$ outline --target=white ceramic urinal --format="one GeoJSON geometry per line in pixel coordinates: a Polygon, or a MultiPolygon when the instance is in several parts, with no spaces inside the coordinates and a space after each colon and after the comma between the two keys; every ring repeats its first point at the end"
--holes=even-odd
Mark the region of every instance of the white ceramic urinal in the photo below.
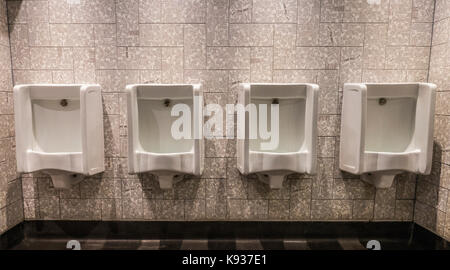
{"type": "Polygon", "coordinates": [[[35,85],[18,85],[14,87],[14,99],[17,167],[19,172],[26,173],[40,171],[51,176],[52,181],[55,188],[68,188],[84,179],[84,177],[96,174],[104,171],[104,146],[103,123],[103,113],[100,85],[82,85],[70,84],[66,85],[37,84],[35,85]]]}
{"type": "Polygon", "coordinates": [[[379,188],[387,188],[391,186],[396,175],[404,171],[422,174],[429,174],[431,170],[432,156],[435,96],[436,85],[428,83],[408,83],[404,84],[344,84],[340,145],[340,169],[358,175],[365,181],[370,183],[379,188]]]}
{"type": "Polygon", "coordinates": [[[182,179],[184,175],[201,175],[203,168],[202,111],[203,104],[200,84],[137,84],[139,85],[127,85],[128,123],[129,153],[128,160],[129,173],[140,173],[149,172],[156,176],[162,189],[171,189],[174,182],[182,179]],[[187,125],[179,125],[182,120],[190,120],[187,125]],[[178,133],[181,131],[186,132],[182,135],[178,133]]]}
{"type": "Polygon", "coordinates": [[[238,128],[237,157],[238,169],[243,175],[256,174],[260,180],[269,184],[270,188],[277,189],[282,187],[283,182],[288,174],[297,173],[303,173],[314,174],[316,165],[317,112],[318,108],[318,85],[312,84],[246,84],[240,84],[239,99],[239,104],[245,106],[245,116],[241,117],[238,110],[238,128]],[[271,104],[278,105],[279,117],[272,117],[271,104]],[[262,134],[260,128],[271,130],[272,135],[270,139],[262,134]],[[263,105],[267,105],[267,120],[262,118],[261,109],[263,105]],[[277,144],[272,143],[277,125],[279,130],[277,144]],[[243,130],[245,134],[240,139],[239,130],[243,130]],[[251,110],[252,105],[255,110],[251,110]]]}

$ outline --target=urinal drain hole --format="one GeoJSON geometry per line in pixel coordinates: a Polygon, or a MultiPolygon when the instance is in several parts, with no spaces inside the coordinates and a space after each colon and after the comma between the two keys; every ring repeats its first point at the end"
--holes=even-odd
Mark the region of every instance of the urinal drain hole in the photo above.
{"type": "Polygon", "coordinates": [[[68,103],[67,99],[63,99],[60,101],[60,105],[63,107],[65,107],[69,104],[68,103]]]}

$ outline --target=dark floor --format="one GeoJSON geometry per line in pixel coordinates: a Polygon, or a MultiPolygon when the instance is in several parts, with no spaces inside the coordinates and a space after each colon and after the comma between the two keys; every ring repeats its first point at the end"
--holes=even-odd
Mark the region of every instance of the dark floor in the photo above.
{"type": "Polygon", "coordinates": [[[82,250],[367,250],[366,246],[370,240],[378,241],[381,250],[423,250],[450,249],[448,242],[425,229],[412,223],[392,222],[363,222],[355,223],[337,222],[333,223],[329,222],[103,222],[63,221],[28,221],[14,227],[0,237],[0,249],[23,250],[66,250],[69,240],[77,240],[82,250]]]}
{"type": "MultiPolygon", "coordinates": [[[[79,241],[82,250],[88,250],[367,250],[366,245],[368,240],[362,240],[354,238],[344,238],[340,239],[263,239],[259,240],[251,239],[243,239],[233,240],[229,239],[211,240],[204,239],[164,240],[111,240],[91,239],[79,241]]],[[[70,239],[26,239],[17,245],[12,247],[13,250],[65,250],[67,243],[70,239]]],[[[411,243],[401,240],[380,240],[381,250],[421,250],[430,248],[416,243],[411,243]]]]}

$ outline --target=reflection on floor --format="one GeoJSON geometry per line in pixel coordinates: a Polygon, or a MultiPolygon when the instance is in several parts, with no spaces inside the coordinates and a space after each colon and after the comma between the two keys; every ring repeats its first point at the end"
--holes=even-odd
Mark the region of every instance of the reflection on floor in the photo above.
{"type": "MultiPolygon", "coordinates": [[[[82,249],[85,250],[367,250],[366,246],[368,239],[343,238],[341,239],[260,239],[193,239],[177,240],[173,239],[167,240],[115,240],[89,239],[79,240],[82,249]]],[[[69,239],[25,239],[21,243],[11,248],[15,250],[64,250],[69,239]]],[[[382,250],[414,250],[429,249],[429,247],[423,246],[416,243],[409,243],[403,240],[390,240],[379,240],[382,250]]]]}

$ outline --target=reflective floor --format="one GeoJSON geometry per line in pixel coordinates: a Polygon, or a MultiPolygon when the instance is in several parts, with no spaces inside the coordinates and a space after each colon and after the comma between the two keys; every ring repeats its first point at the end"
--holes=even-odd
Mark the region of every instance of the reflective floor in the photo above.
{"type": "MultiPolygon", "coordinates": [[[[343,238],[341,239],[260,239],[190,239],[179,240],[175,239],[165,240],[115,240],[89,239],[79,240],[81,249],[86,250],[367,250],[366,246],[368,241],[354,238],[343,238]]],[[[67,242],[74,239],[25,239],[17,245],[12,247],[13,250],[66,250],[67,242]]],[[[389,240],[378,240],[382,250],[416,250],[433,249],[433,247],[422,245],[418,243],[410,243],[404,240],[389,240]]]]}

